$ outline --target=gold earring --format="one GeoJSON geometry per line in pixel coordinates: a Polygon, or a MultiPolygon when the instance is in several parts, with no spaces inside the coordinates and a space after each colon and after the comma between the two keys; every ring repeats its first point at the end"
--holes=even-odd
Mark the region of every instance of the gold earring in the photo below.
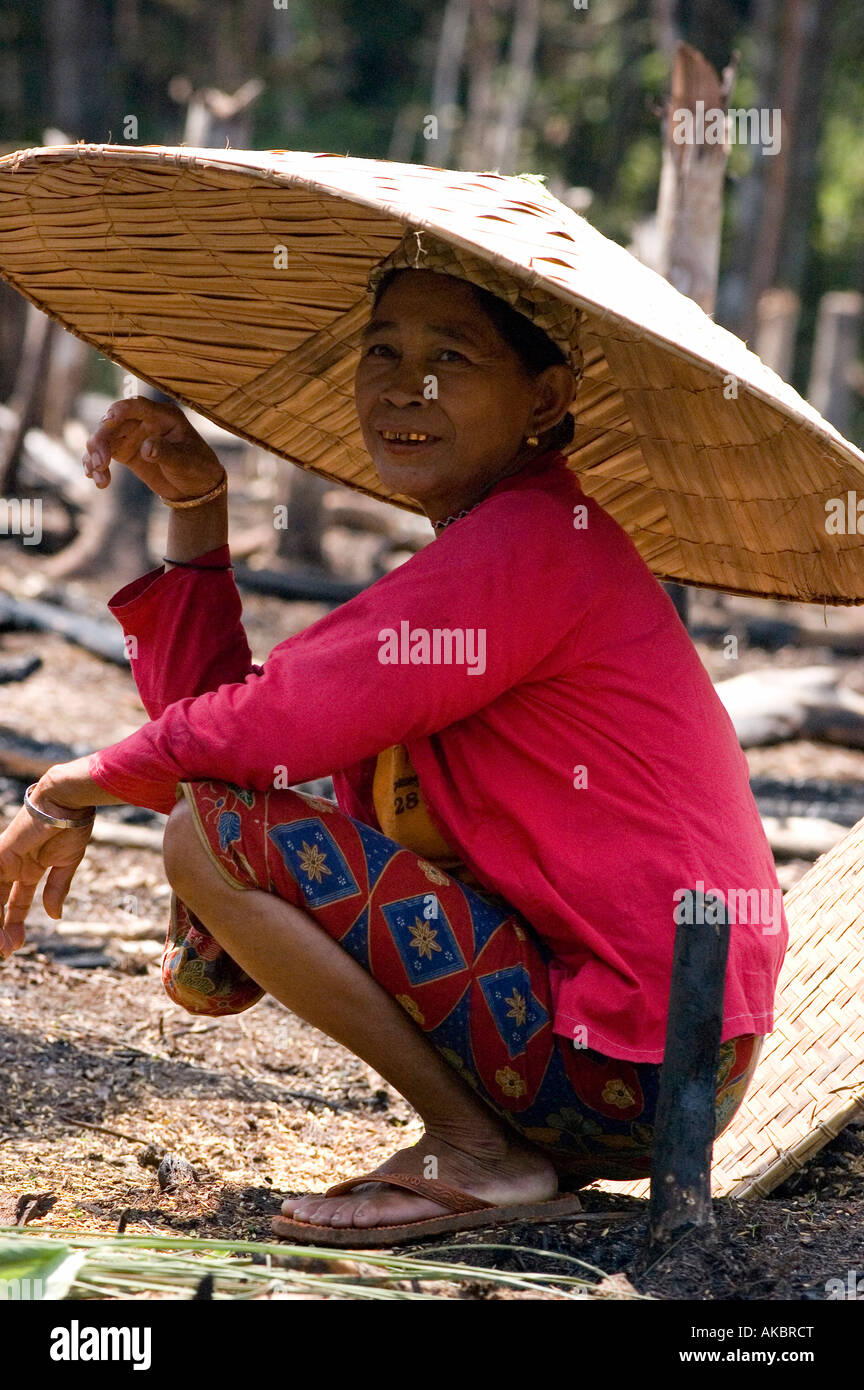
{"type": "Polygon", "coordinates": [[[535,435],[528,435],[526,438],[526,443],[528,447],[535,447],[539,442],[539,437],[535,435]]]}

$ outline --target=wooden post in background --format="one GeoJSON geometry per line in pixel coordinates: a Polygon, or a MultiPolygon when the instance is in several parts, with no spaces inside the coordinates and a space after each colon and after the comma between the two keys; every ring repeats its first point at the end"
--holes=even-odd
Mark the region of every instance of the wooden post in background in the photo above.
{"type": "Polygon", "coordinates": [[[864,297],[858,291],[834,291],[825,294],[820,302],[817,320],[807,397],[812,405],[845,436],[850,434],[853,392],[855,388],[858,345],[864,308],[864,297]]]}
{"type": "MultiPolygon", "coordinates": [[[[728,150],[726,140],[714,144],[698,138],[691,143],[676,141],[674,132],[684,130],[682,116],[675,114],[689,110],[697,138],[699,133],[699,105],[707,120],[709,112],[720,109],[725,114],[734,75],[734,65],[724,69],[722,80],[703,55],[686,43],[679,43],[675,49],[669,95],[663,122],[663,152],[657,211],[657,242],[654,269],[711,315],[716,297],[723,212],[724,181],[728,150]]],[[[686,586],[665,584],[683,622],[687,623],[688,611],[686,586]]]]}
{"type": "Polygon", "coordinates": [[[698,102],[703,103],[704,123],[707,131],[712,110],[726,111],[728,95],[734,75],[734,67],[725,68],[722,79],[700,53],[682,42],[675,51],[668,103],[663,122],[663,153],[657,211],[658,247],[656,270],[711,315],[716,297],[722,224],[724,180],[728,151],[727,141],[715,144],[699,138],[698,102]],[[696,138],[693,143],[675,140],[675,132],[684,130],[681,111],[690,111],[696,138]]]}
{"type": "Polygon", "coordinates": [[[772,288],[761,294],[757,307],[757,329],[754,350],[763,362],[788,381],[793,369],[794,351],[800,312],[800,299],[794,291],[784,288],[772,288]]]}
{"type": "MultiPolygon", "coordinates": [[[[313,472],[294,466],[291,470],[288,495],[287,526],[275,533],[275,552],[281,561],[321,569],[326,567],[322,548],[324,521],[323,498],[332,483],[313,472]]],[[[280,463],[281,477],[285,477],[284,464],[280,463]]]]}

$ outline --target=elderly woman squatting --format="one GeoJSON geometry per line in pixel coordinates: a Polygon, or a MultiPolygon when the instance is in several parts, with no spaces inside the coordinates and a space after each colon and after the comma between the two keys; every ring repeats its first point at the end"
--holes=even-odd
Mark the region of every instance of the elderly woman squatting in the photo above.
{"type": "MultiPolygon", "coordinates": [[[[84,469],[99,488],[109,485],[111,458],[130,468],[171,505],[166,566],[114,595],[112,610],[139,642],[134,675],[153,723],[102,753],[48,770],[32,793],[33,804],[49,815],[76,818],[97,805],[128,802],[170,811],[163,856],[175,897],[168,993],[193,1011],[234,1012],[268,993],[366,1061],[404,1096],[423,1119],[425,1136],[375,1171],[429,1176],[498,1206],[546,1201],[556,1193],[559,1173],[633,1175],[646,1171],[674,929],[671,900],[665,932],[609,941],[595,894],[604,880],[569,770],[584,762],[602,797],[591,819],[616,893],[626,863],[634,918],[703,870],[710,826],[669,801],[711,767],[719,798],[746,785],[746,763],[672,606],[620,527],[589,503],[591,544],[612,549],[597,574],[569,519],[584,497],[558,449],[569,437],[574,374],[546,335],[468,281],[422,269],[393,271],[381,282],[356,373],[355,398],[366,447],[385,486],[417,500],[439,533],[435,543],[364,594],[277,648],[262,668],[251,665],[231,576],[223,469],[178,408],[138,399],[116,403],[89,442],[84,469]],[[381,665],[375,651],[380,630],[437,619],[448,629],[467,622],[486,631],[489,670],[475,680],[459,668],[381,665]],[[292,783],[333,772],[340,808],[273,787],[276,766],[288,766],[292,783]],[[190,957],[228,970],[222,1004],[181,985],[190,957]],[[587,689],[597,711],[596,743],[585,742],[574,714],[587,689]],[[597,865],[582,904],[570,896],[580,853],[597,865]],[[573,599],[550,557],[570,546],[564,566],[583,567],[573,599]],[[620,631],[622,650],[605,670],[602,639],[620,631]],[[581,974],[587,995],[595,972],[593,1016],[570,986],[581,974]],[[687,734],[670,747],[663,741],[681,717],[687,734]],[[609,611],[618,574],[626,611],[609,611]],[[644,706],[645,727],[620,722],[644,706]],[[620,806],[620,822],[604,821],[602,807],[620,806]],[[617,727],[601,726],[614,705],[617,727]]],[[[46,869],[45,908],[57,917],[89,837],[89,828],[54,829],[23,809],[0,839],[6,954],[22,943],[27,909],[46,869]]],[[[727,1021],[722,1128],[743,1096],[767,1028],[783,941],[754,931],[735,942],[727,1021]]],[[[342,1196],[289,1199],[282,1209],[305,1223],[367,1229],[442,1215],[431,1197],[373,1184],[342,1196]]],[[[738,820],[717,829],[745,887],[776,883],[755,811],[740,797],[738,820]]]]}

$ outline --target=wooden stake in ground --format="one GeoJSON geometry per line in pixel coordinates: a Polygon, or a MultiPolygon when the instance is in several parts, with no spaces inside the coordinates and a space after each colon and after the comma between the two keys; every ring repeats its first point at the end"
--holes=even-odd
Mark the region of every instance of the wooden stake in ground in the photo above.
{"type": "Polygon", "coordinates": [[[710,1176],[715,1126],[715,1099],[730,928],[725,904],[715,903],[711,895],[691,891],[693,921],[680,921],[676,931],[665,1050],[655,1122],[649,1213],[649,1257],[659,1254],[690,1227],[705,1228],[713,1225],[710,1176]],[[723,918],[716,926],[713,918],[723,918]]]}

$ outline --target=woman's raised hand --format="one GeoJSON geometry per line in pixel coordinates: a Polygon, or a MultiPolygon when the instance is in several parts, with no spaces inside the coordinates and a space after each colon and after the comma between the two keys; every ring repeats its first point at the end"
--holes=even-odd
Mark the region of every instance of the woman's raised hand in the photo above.
{"type": "Polygon", "coordinates": [[[83,459],[84,471],[100,489],[110,484],[110,463],[113,459],[127,467],[157,495],[176,501],[202,496],[219,484],[225,473],[216,455],[189,422],[178,406],[139,396],[114,402],[87,443],[83,459]]]}

